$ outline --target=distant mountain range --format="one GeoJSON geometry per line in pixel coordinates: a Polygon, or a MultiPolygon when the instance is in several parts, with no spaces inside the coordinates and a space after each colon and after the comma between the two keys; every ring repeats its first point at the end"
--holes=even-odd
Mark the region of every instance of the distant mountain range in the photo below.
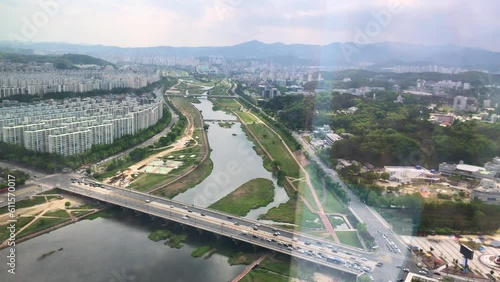
{"type": "Polygon", "coordinates": [[[21,52],[14,53],[13,50],[8,50],[0,48],[0,60],[8,60],[14,63],[21,63],[25,64],[30,62],[43,63],[52,63],[56,69],[75,69],[79,68],[75,65],[93,65],[104,66],[111,65],[112,67],[116,67],[114,65],[104,60],[87,55],[77,54],[50,55],[37,55],[27,54],[31,52],[25,50],[21,52]]]}
{"type": "MultiPolygon", "coordinates": [[[[451,45],[429,46],[402,43],[386,42],[369,44],[343,43],[333,43],[326,45],[288,44],[278,43],[269,44],[256,41],[250,41],[238,45],[218,47],[171,47],[167,46],[151,47],[124,48],[114,46],[73,44],[63,43],[21,43],[17,51],[27,52],[35,50],[42,51],[85,54],[100,57],[111,55],[158,55],[180,57],[197,57],[222,56],[232,59],[242,59],[249,58],[264,59],[271,58],[292,64],[332,66],[365,66],[384,67],[398,65],[436,65],[452,67],[460,67],[472,69],[483,69],[495,72],[500,71],[500,53],[482,49],[461,47],[451,45]]],[[[11,42],[0,42],[0,51],[11,48],[11,42]]]]}

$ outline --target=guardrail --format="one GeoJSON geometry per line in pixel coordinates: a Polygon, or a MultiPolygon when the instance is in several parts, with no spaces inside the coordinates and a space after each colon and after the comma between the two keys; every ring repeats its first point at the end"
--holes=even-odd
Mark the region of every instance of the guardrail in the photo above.
{"type": "MultiPolygon", "coordinates": [[[[259,246],[268,249],[289,255],[301,259],[316,263],[327,267],[336,269],[356,275],[360,272],[334,263],[327,262],[326,260],[314,259],[308,255],[291,251],[284,247],[283,246],[279,247],[267,244],[265,244],[257,239],[253,240],[251,236],[245,236],[243,235],[239,236],[219,230],[219,228],[212,228],[206,225],[198,224],[192,221],[187,221],[169,216],[166,214],[156,212],[150,209],[158,209],[157,207],[149,209],[149,205],[145,208],[131,202],[125,205],[121,202],[115,200],[110,197],[106,197],[106,194],[95,193],[85,190],[79,190],[69,187],[60,187],[58,188],[68,192],[91,198],[100,201],[106,202],[115,205],[120,206],[140,212],[168,220],[174,221],[179,223],[210,232],[236,240],[259,246]]],[[[240,232],[237,230],[233,229],[229,223],[228,225],[224,225],[226,229],[228,228],[234,232],[240,232]]],[[[211,223],[202,219],[201,222],[211,223]]],[[[172,203],[181,204],[177,202],[172,201],[172,203]]]]}

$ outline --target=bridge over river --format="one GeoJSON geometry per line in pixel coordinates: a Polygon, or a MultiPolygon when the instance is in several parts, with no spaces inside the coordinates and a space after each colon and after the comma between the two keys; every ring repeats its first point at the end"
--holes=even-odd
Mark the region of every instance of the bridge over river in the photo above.
{"type": "Polygon", "coordinates": [[[283,253],[303,260],[310,261],[323,266],[336,269],[356,275],[362,273],[361,268],[375,270],[376,260],[375,254],[351,247],[335,243],[301,233],[259,224],[259,222],[219,212],[209,209],[186,205],[182,203],[139,192],[106,185],[102,188],[78,183],[71,183],[59,185],[59,189],[75,194],[122,207],[185,225],[216,234],[218,236],[224,236],[277,252],[283,253]],[[353,265],[355,260],[361,267],[353,265]],[[259,225],[254,229],[252,225],[259,225]],[[352,264],[346,262],[352,261],[352,264]]]}

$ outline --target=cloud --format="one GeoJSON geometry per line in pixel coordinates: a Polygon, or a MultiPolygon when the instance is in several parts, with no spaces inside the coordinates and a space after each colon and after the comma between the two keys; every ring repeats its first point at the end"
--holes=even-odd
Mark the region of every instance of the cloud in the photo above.
{"type": "Polygon", "coordinates": [[[92,0],[85,1],[79,0],[2,0],[0,4],[0,40],[9,40],[9,34],[21,35],[27,22],[33,22],[33,16],[44,12],[39,3],[56,2],[61,4],[58,13],[50,17],[48,23],[37,28],[36,34],[27,39],[35,41],[57,41],[125,46],[155,46],[159,45],[184,46],[228,45],[256,39],[268,42],[326,44],[337,41],[354,41],[357,32],[378,19],[374,15],[383,13],[392,2],[401,3],[402,12],[391,15],[390,23],[382,28],[371,40],[375,42],[382,41],[397,41],[428,44],[452,44],[500,50],[499,25],[495,12],[500,8],[500,1],[492,0],[469,1],[463,0],[342,0],[337,1],[323,0],[171,0],[108,0],[104,1],[92,0]]]}

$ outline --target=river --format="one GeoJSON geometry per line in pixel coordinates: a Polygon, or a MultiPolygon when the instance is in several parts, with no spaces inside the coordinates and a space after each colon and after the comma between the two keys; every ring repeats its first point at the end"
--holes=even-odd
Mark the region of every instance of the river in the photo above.
{"type": "Polygon", "coordinates": [[[229,281],[241,272],[246,266],[229,266],[227,256],[216,253],[208,259],[191,257],[191,252],[197,247],[192,243],[185,243],[182,248],[176,249],[165,246],[162,241],[154,242],[148,239],[152,224],[148,216],[135,216],[130,213],[110,219],[102,218],[82,221],[43,235],[19,244],[16,251],[17,264],[15,276],[7,273],[6,257],[8,253],[7,249],[0,251],[1,262],[0,267],[0,281],[26,282],[116,282],[135,281],[139,282],[156,281],[229,281]],[[41,259],[42,255],[52,251],[56,252],[41,259]]]}
{"type": "Polygon", "coordinates": [[[263,178],[271,180],[274,184],[275,190],[274,200],[268,206],[253,210],[248,213],[246,217],[252,219],[257,219],[260,214],[266,213],[269,209],[287,201],[289,198],[284,188],[278,185],[276,179],[272,174],[264,168],[262,158],[257,154],[253,148],[253,143],[249,141],[242,129],[241,123],[235,121],[238,119],[232,114],[228,114],[222,111],[213,111],[213,106],[212,102],[206,99],[200,99],[201,103],[192,105],[201,110],[204,120],[223,120],[234,121],[234,125],[230,128],[221,128],[217,122],[205,122],[210,125],[208,132],[208,138],[211,150],[212,149],[210,157],[214,164],[212,174],[196,186],[179,195],[173,199],[194,205],[205,207],[209,206],[233,191],[244,183],[256,178],[263,178]]]}

